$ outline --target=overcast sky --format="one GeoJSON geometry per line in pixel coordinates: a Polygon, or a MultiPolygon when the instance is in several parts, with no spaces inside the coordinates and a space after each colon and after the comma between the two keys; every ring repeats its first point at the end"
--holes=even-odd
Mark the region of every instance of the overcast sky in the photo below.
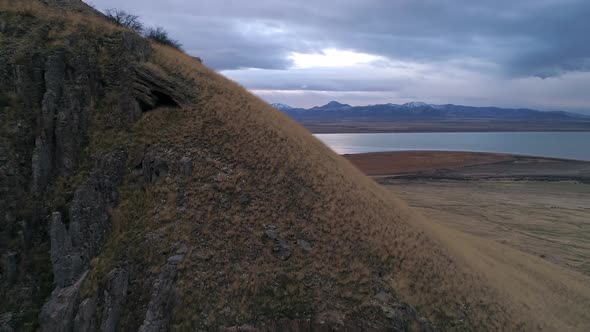
{"type": "Polygon", "coordinates": [[[201,57],[206,64],[239,83],[269,102],[281,102],[300,107],[319,105],[335,100],[355,105],[417,101],[432,103],[450,103],[481,106],[487,105],[573,111],[590,114],[590,0],[327,0],[214,0],[208,1],[92,0],[97,9],[118,8],[139,15],[146,24],[162,26],[181,42],[188,53],[201,57]]]}

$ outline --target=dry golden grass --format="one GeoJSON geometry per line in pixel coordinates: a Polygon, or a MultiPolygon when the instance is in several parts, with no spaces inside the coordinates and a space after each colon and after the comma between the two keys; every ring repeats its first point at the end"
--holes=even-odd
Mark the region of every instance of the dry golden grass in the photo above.
{"type": "MultiPolygon", "coordinates": [[[[436,320],[446,316],[463,318],[480,330],[555,329],[583,330],[589,324],[579,307],[562,319],[557,315],[547,315],[548,319],[538,317],[536,313],[550,310],[553,304],[567,308],[568,304],[557,303],[568,299],[561,297],[540,301],[542,297],[527,297],[517,292],[513,296],[502,284],[501,271],[492,272],[485,259],[475,258],[480,249],[473,246],[460,246],[463,236],[436,229],[400,201],[364,176],[354,167],[328,149],[302,128],[257,98],[247,93],[238,85],[214,73],[187,56],[169,48],[156,46],[157,52],[154,61],[166,71],[183,76],[199,90],[199,102],[184,114],[187,118],[176,132],[186,133],[171,139],[173,147],[199,132],[244,169],[244,178],[255,177],[257,183],[275,187],[271,195],[285,195],[288,189],[280,185],[296,178],[297,185],[309,189],[308,193],[289,194],[287,202],[269,202],[251,218],[244,216],[242,211],[223,211],[233,217],[222,241],[243,240],[238,247],[255,246],[259,240],[262,224],[271,223],[279,228],[279,233],[304,234],[314,245],[314,253],[309,257],[294,256],[285,264],[262,260],[248,261],[247,266],[233,266],[228,271],[231,287],[222,297],[242,296],[240,303],[246,303],[278,274],[289,273],[292,279],[293,296],[313,297],[315,301],[334,300],[325,292],[312,293],[296,288],[310,273],[332,277],[341,284],[336,288],[342,297],[361,302],[370,297],[369,286],[374,275],[375,266],[392,264],[393,268],[382,277],[392,291],[436,320]],[[310,212],[304,220],[288,214],[261,214],[261,210],[271,210],[291,204],[310,212]],[[245,240],[243,233],[234,234],[229,230],[238,225],[257,235],[245,240]],[[473,254],[465,254],[463,250],[473,250],[473,254]],[[239,275],[250,276],[244,282],[239,275]]],[[[180,285],[188,290],[196,285],[189,280],[181,280],[180,285]]],[[[512,270],[505,278],[519,278],[521,271],[512,270]]],[[[208,219],[218,218],[220,213],[209,210],[208,219]]],[[[510,263],[504,259],[504,264],[522,264],[527,260],[518,256],[517,263],[510,263]]],[[[206,278],[207,271],[195,271],[196,275],[206,278]]],[[[542,295],[543,289],[540,283],[535,289],[542,295]]],[[[461,160],[476,163],[482,160],[461,160]]]]}
{"type": "Polygon", "coordinates": [[[54,11],[50,10],[45,6],[38,1],[28,0],[30,1],[24,0],[25,1],[17,0],[0,0],[0,8],[2,8],[2,11],[12,12],[35,16],[38,17],[45,17],[48,15],[56,14],[54,11]]]}
{"type": "MultiPolygon", "coordinates": [[[[240,303],[248,303],[279,275],[287,273],[293,298],[302,298],[312,302],[333,303],[337,309],[345,297],[359,305],[371,298],[373,279],[377,269],[385,267],[384,286],[437,321],[451,317],[468,320],[470,325],[486,329],[514,329],[532,323],[532,319],[515,307],[496,290],[488,286],[480,274],[474,273],[441,243],[425,234],[406,205],[364,176],[353,166],[331,151],[302,128],[264,102],[248,93],[243,88],[211,71],[188,56],[170,48],[154,45],[156,52],[153,61],[172,76],[184,77],[198,92],[198,103],[181,111],[184,119],[174,124],[173,134],[166,137],[159,136],[160,143],[190,154],[200,140],[216,146],[211,149],[232,162],[240,174],[238,182],[243,181],[241,190],[262,194],[266,200],[253,204],[255,212],[249,215],[237,207],[222,211],[208,210],[205,216],[206,224],[201,231],[211,240],[207,247],[221,257],[219,265],[232,264],[223,274],[231,288],[216,292],[216,298],[241,298],[240,303]],[[293,238],[303,236],[314,245],[313,255],[294,255],[287,263],[278,262],[270,255],[240,262],[231,258],[233,254],[222,249],[229,242],[234,250],[259,246],[264,228],[268,224],[275,226],[279,232],[293,238]],[[337,281],[330,289],[302,289],[297,288],[309,274],[337,281]],[[223,228],[223,236],[214,238],[218,231],[223,228]]],[[[211,280],[210,272],[189,264],[185,267],[198,281],[211,280]]],[[[179,287],[187,292],[199,286],[191,278],[179,280],[179,287]]],[[[179,237],[180,241],[191,243],[190,237],[179,237]]],[[[214,197],[194,201],[216,201],[214,197]]],[[[188,209],[200,210],[198,204],[188,209]]],[[[276,305],[277,299],[266,299],[276,305]]],[[[181,234],[190,234],[189,228],[181,234]]]]}
{"type": "Polygon", "coordinates": [[[70,33],[76,31],[76,28],[82,26],[93,29],[98,33],[105,33],[117,31],[128,30],[123,27],[118,26],[101,17],[81,12],[56,10],[43,4],[37,0],[0,0],[0,11],[16,13],[32,16],[36,18],[54,22],[65,23],[65,32],[70,33]]]}
{"type": "Polygon", "coordinates": [[[535,327],[543,330],[556,331],[588,331],[590,324],[590,279],[580,274],[549,263],[540,258],[513,249],[507,246],[479,237],[456,231],[439,224],[427,222],[426,226],[450,248],[463,257],[466,263],[475,271],[479,271],[488,283],[500,291],[515,304],[529,314],[536,314],[534,318],[536,325],[529,325],[528,329],[535,327]]]}

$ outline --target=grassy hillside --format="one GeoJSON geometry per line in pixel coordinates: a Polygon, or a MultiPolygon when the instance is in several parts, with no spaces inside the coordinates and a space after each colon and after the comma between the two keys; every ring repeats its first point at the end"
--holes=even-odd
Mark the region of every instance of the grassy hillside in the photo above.
{"type": "MultiPolygon", "coordinates": [[[[225,323],[246,323],[262,319],[297,318],[335,312],[335,323],[352,320],[359,325],[380,324],[373,309],[376,294],[386,292],[414,306],[439,326],[463,328],[474,326],[498,329],[517,326],[521,317],[511,317],[515,312],[500,304],[497,295],[434,240],[425,235],[415,224],[407,207],[361,174],[347,162],[332,152],[299,126],[234,83],[210,71],[187,56],[172,49],[156,46],[154,64],[170,75],[183,78],[197,93],[198,102],[180,109],[151,111],[139,121],[138,128],[143,132],[133,136],[171,163],[185,156],[195,160],[195,171],[191,177],[180,182],[169,178],[149,189],[151,194],[141,224],[132,226],[131,233],[141,229],[144,237],[149,233],[161,234],[170,243],[183,243],[191,248],[182,266],[178,282],[180,300],[174,321],[180,326],[214,326],[225,323]],[[264,234],[272,229],[291,247],[292,255],[284,261],[273,256],[273,240],[264,234]],[[311,245],[308,253],[296,244],[302,239],[311,245]]],[[[161,263],[165,257],[154,256],[153,264],[161,263]]]]}
{"type": "MultiPolygon", "coordinates": [[[[278,322],[322,321],[333,327],[356,329],[425,329],[431,325],[444,330],[532,330],[538,326],[525,308],[514,304],[507,295],[489,285],[485,276],[473,271],[456,252],[447,248],[434,232],[428,231],[424,221],[393,195],[363,175],[347,161],[331,151],[300,126],[235,83],[208,69],[193,58],[175,49],[151,43],[151,51],[145,60],[136,60],[135,66],[155,76],[185,97],[148,110],[130,127],[116,125],[122,114],[109,112],[109,107],[94,107],[85,154],[92,156],[118,149],[129,151],[124,180],[118,189],[118,204],[109,211],[112,231],[100,254],[92,260],[89,274],[83,283],[80,300],[91,299],[104,288],[117,268],[125,269],[129,275],[126,304],[117,323],[122,330],[135,330],[145,322],[146,309],[157,305],[158,281],[174,261],[177,266],[171,281],[175,289],[173,298],[164,306],[171,315],[171,327],[180,330],[217,330],[223,327],[250,325],[271,327],[278,322]]],[[[96,40],[107,40],[122,30],[97,17],[91,19],[78,13],[55,12],[32,1],[5,1],[0,1],[0,10],[14,21],[48,29],[49,46],[74,51],[66,41],[82,29],[96,40]]],[[[100,66],[112,66],[113,62],[101,58],[102,49],[96,46],[100,66]]],[[[81,167],[76,174],[85,175],[81,167]]]]}

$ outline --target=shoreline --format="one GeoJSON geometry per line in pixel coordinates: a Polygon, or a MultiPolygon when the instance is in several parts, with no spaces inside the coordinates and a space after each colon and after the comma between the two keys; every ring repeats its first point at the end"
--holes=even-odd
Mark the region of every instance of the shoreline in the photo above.
{"type": "Polygon", "coordinates": [[[457,151],[394,151],[392,152],[382,152],[342,155],[364,173],[380,182],[396,179],[414,180],[423,179],[457,180],[500,179],[520,181],[524,180],[543,181],[576,181],[590,184],[590,162],[586,161],[496,153],[457,151]]]}

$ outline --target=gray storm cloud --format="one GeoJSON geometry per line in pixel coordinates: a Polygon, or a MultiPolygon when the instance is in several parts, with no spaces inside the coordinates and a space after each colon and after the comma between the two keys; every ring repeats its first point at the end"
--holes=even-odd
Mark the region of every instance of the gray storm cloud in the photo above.
{"type": "Polygon", "coordinates": [[[424,61],[474,57],[500,64],[506,72],[521,75],[553,76],[568,71],[589,71],[590,47],[587,33],[590,29],[590,1],[554,0],[475,1],[460,0],[400,1],[347,1],[337,0],[309,1],[165,1],[129,1],[121,2],[108,0],[94,3],[100,8],[122,7],[169,28],[188,50],[200,53],[215,69],[256,68],[288,68],[287,54],[292,51],[303,52],[327,45],[356,50],[400,59],[424,61]]]}
{"type": "MultiPolygon", "coordinates": [[[[508,0],[485,1],[457,0],[424,0],[420,1],[400,0],[306,0],[300,1],[266,0],[239,1],[235,0],[201,1],[178,0],[172,1],[96,1],[92,3],[99,9],[120,8],[139,15],[147,24],[164,26],[176,39],[181,41],[187,52],[202,57],[209,66],[222,72],[251,89],[270,90],[375,91],[395,91],[405,84],[425,89],[432,89],[434,82],[428,74],[422,88],[419,83],[424,76],[417,72],[413,77],[398,77],[395,71],[378,72],[376,63],[370,68],[363,66],[364,75],[352,75],[349,68],[327,74],[324,69],[302,71],[293,69],[291,54],[320,52],[328,48],[349,50],[376,55],[390,60],[421,64],[447,72],[452,76],[469,72],[462,79],[486,76],[491,84],[537,77],[542,79],[559,78],[564,82],[572,78],[570,74],[590,72],[590,44],[587,33],[590,29],[590,0],[508,0]],[[253,77],[250,68],[266,69],[253,77]]],[[[590,109],[590,97],[576,95],[576,109],[590,109]]],[[[429,97],[431,90],[422,90],[412,95],[429,97]]],[[[497,90],[492,87],[482,87],[482,97],[486,89],[497,90]]],[[[534,86],[545,86],[535,80],[534,86]]]]}

